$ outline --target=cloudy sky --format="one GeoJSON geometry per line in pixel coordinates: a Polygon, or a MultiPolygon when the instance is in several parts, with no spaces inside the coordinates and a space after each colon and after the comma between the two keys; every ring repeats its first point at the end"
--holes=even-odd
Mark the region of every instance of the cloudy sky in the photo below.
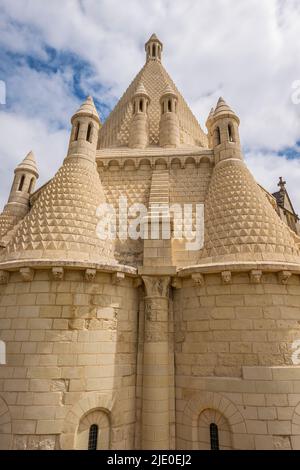
{"type": "Polygon", "coordinates": [[[0,79],[6,83],[6,104],[0,104],[0,207],[6,202],[15,166],[21,161],[29,150],[33,149],[38,162],[41,184],[54,175],[66,153],[70,129],[70,117],[88,93],[93,95],[102,120],[106,118],[109,112],[144,63],[144,43],[154,31],[164,43],[163,63],[203,127],[209,111],[221,94],[241,118],[240,132],[247,163],[259,183],[272,192],[276,190],[279,175],[285,178],[296,210],[300,212],[300,0],[97,0],[0,0],[0,79]]]}

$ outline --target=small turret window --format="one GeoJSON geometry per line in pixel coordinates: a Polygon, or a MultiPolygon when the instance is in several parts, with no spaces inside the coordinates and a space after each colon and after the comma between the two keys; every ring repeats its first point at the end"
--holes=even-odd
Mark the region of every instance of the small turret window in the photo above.
{"type": "Polygon", "coordinates": [[[93,125],[90,123],[88,126],[87,132],[86,139],[88,142],[92,143],[93,133],[93,125]]]}
{"type": "Polygon", "coordinates": [[[141,99],[139,103],[139,108],[140,112],[143,112],[143,100],[141,99]]]}
{"type": "Polygon", "coordinates": [[[18,190],[18,191],[22,191],[23,189],[25,179],[25,175],[22,175],[22,176],[19,183],[18,190]]]}
{"type": "Polygon", "coordinates": [[[228,127],[228,132],[229,142],[234,142],[234,138],[232,124],[229,124],[228,127]]]}
{"type": "Polygon", "coordinates": [[[211,423],[210,426],[210,440],[211,450],[219,450],[219,438],[218,427],[215,423],[211,423]]]}
{"type": "Polygon", "coordinates": [[[34,178],[31,178],[28,190],[28,193],[31,194],[33,188],[34,182],[34,178]]]}
{"type": "Polygon", "coordinates": [[[168,100],[168,111],[171,112],[172,110],[172,105],[171,100],[168,100]]]}
{"type": "Polygon", "coordinates": [[[88,450],[97,450],[98,436],[98,425],[94,424],[93,423],[90,427],[89,431],[88,450]]]}
{"type": "Polygon", "coordinates": [[[218,126],[215,130],[215,145],[217,145],[221,144],[221,138],[220,129],[218,126]]]}
{"type": "Polygon", "coordinates": [[[80,127],[80,123],[79,121],[76,125],[74,135],[74,141],[77,141],[78,139],[80,127]]]}

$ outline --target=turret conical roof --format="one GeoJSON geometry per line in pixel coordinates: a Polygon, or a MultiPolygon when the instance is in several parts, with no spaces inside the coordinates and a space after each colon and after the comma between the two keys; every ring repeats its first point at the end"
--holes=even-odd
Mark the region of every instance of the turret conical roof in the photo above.
{"type": "Polygon", "coordinates": [[[256,183],[243,161],[235,159],[229,159],[218,163],[214,169],[208,193],[205,202],[205,240],[200,261],[202,263],[215,263],[249,261],[261,262],[265,261],[272,262],[295,262],[300,260],[300,253],[295,241],[295,235],[279,217],[260,187],[256,183]]]}
{"type": "Polygon", "coordinates": [[[15,171],[22,170],[29,171],[33,173],[38,177],[38,170],[36,162],[35,157],[32,151],[30,151],[26,156],[22,162],[16,167],[15,171]]]}
{"type": "Polygon", "coordinates": [[[81,115],[90,116],[96,118],[100,123],[100,119],[96,108],[92,97],[90,96],[87,97],[87,98],[82,104],[78,110],[77,110],[72,119],[74,119],[75,116],[81,115]]]}

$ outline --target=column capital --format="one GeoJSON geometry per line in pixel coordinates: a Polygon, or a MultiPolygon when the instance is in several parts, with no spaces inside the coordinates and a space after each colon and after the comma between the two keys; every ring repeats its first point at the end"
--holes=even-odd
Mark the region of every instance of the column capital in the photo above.
{"type": "Polygon", "coordinates": [[[169,293],[169,289],[171,277],[169,276],[163,276],[159,277],[155,276],[142,276],[146,291],[146,296],[149,297],[163,297],[167,298],[169,293]]]}

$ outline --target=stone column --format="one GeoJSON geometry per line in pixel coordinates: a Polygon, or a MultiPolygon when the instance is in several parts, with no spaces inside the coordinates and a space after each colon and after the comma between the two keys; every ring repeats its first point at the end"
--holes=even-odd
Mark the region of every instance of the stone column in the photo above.
{"type": "Polygon", "coordinates": [[[142,449],[170,449],[170,439],[169,430],[170,426],[169,385],[169,336],[168,313],[168,297],[170,277],[166,276],[160,277],[143,276],[146,291],[145,302],[145,319],[144,342],[143,371],[142,423],[142,449]]]}

